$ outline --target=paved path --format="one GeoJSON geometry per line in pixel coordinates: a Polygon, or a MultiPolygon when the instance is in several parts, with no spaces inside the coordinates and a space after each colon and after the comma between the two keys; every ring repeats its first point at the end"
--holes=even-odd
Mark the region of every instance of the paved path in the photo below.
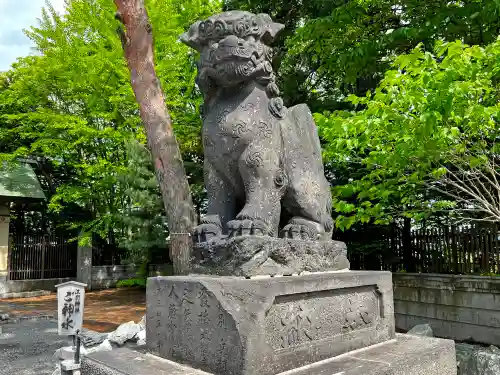
{"type": "Polygon", "coordinates": [[[0,336],[0,375],[51,375],[54,371],[56,367],[56,362],[53,356],[54,352],[61,347],[71,345],[71,341],[68,337],[58,336],[57,331],[57,325],[55,321],[41,320],[25,320],[18,323],[9,323],[3,325],[3,332],[0,336]]]}

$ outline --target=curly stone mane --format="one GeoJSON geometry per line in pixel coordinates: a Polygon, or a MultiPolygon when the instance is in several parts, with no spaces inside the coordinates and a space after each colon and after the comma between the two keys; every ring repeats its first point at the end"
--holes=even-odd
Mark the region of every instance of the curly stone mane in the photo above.
{"type": "MultiPolygon", "coordinates": [[[[187,32],[181,36],[181,41],[199,52],[198,73],[196,81],[198,86],[207,100],[215,92],[221,88],[230,88],[253,81],[265,87],[268,98],[278,98],[277,103],[281,103],[280,92],[276,83],[276,78],[271,64],[273,51],[269,45],[285,25],[272,22],[268,14],[254,14],[242,11],[235,11],[223,13],[193,24],[187,32]]],[[[281,106],[277,104],[277,108],[281,106]]]]}

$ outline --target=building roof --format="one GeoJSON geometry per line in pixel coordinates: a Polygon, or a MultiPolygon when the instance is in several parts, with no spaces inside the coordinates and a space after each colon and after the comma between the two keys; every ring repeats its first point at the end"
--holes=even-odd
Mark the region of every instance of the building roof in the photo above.
{"type": "Polygon", "coordinates": [[[26,163],[19,162],[17,163],[6,163],[0,164],[0,200],[6,200],[10,201],[21,200],[45,200],[46,198],[39,181],[34,171],[30,165],[26,163]]]}

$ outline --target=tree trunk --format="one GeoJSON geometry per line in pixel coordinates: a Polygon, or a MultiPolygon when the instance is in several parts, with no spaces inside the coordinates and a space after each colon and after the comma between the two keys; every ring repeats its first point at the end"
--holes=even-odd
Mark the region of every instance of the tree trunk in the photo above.
{"type": "Polygon", "coordinates": [[[196,215],[179,147],[173,131],[171,118],[166,107],[164,95],[154,68],[154,49],[152,29],[143,0],[114,0],[118,10],[117,17],[124,25],[126,30],[121,32],[122,42],[131,77],[131,84],[140,109],[140,115],[145,128],[148,146],[153,156],[156,175],[161,191],[170,233],[170,254],[176,274],[184,274],[188,271],[192,245],[191,233],[196,223],[196,215]]]}

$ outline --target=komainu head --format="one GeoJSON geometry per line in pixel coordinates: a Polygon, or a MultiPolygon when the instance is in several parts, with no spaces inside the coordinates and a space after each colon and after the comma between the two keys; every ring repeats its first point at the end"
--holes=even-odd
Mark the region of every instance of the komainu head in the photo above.
{"type": "Polygon", "coordinates": [[[232,11],[219,14],[193,24],[187,32],[181,35],[181,41],[198,51],[200,55],[200,60],[198,64],[198,71],[197,84],[205,94],[220,87],[230,88],[252,80],[257,81],[268,88],[268,94],[272,97],[279,95],[271,63],[272,49],[268,46],[285,26],[271,21],[270,15],[264,14],[254,14],[243,11],[232,11]]]}

